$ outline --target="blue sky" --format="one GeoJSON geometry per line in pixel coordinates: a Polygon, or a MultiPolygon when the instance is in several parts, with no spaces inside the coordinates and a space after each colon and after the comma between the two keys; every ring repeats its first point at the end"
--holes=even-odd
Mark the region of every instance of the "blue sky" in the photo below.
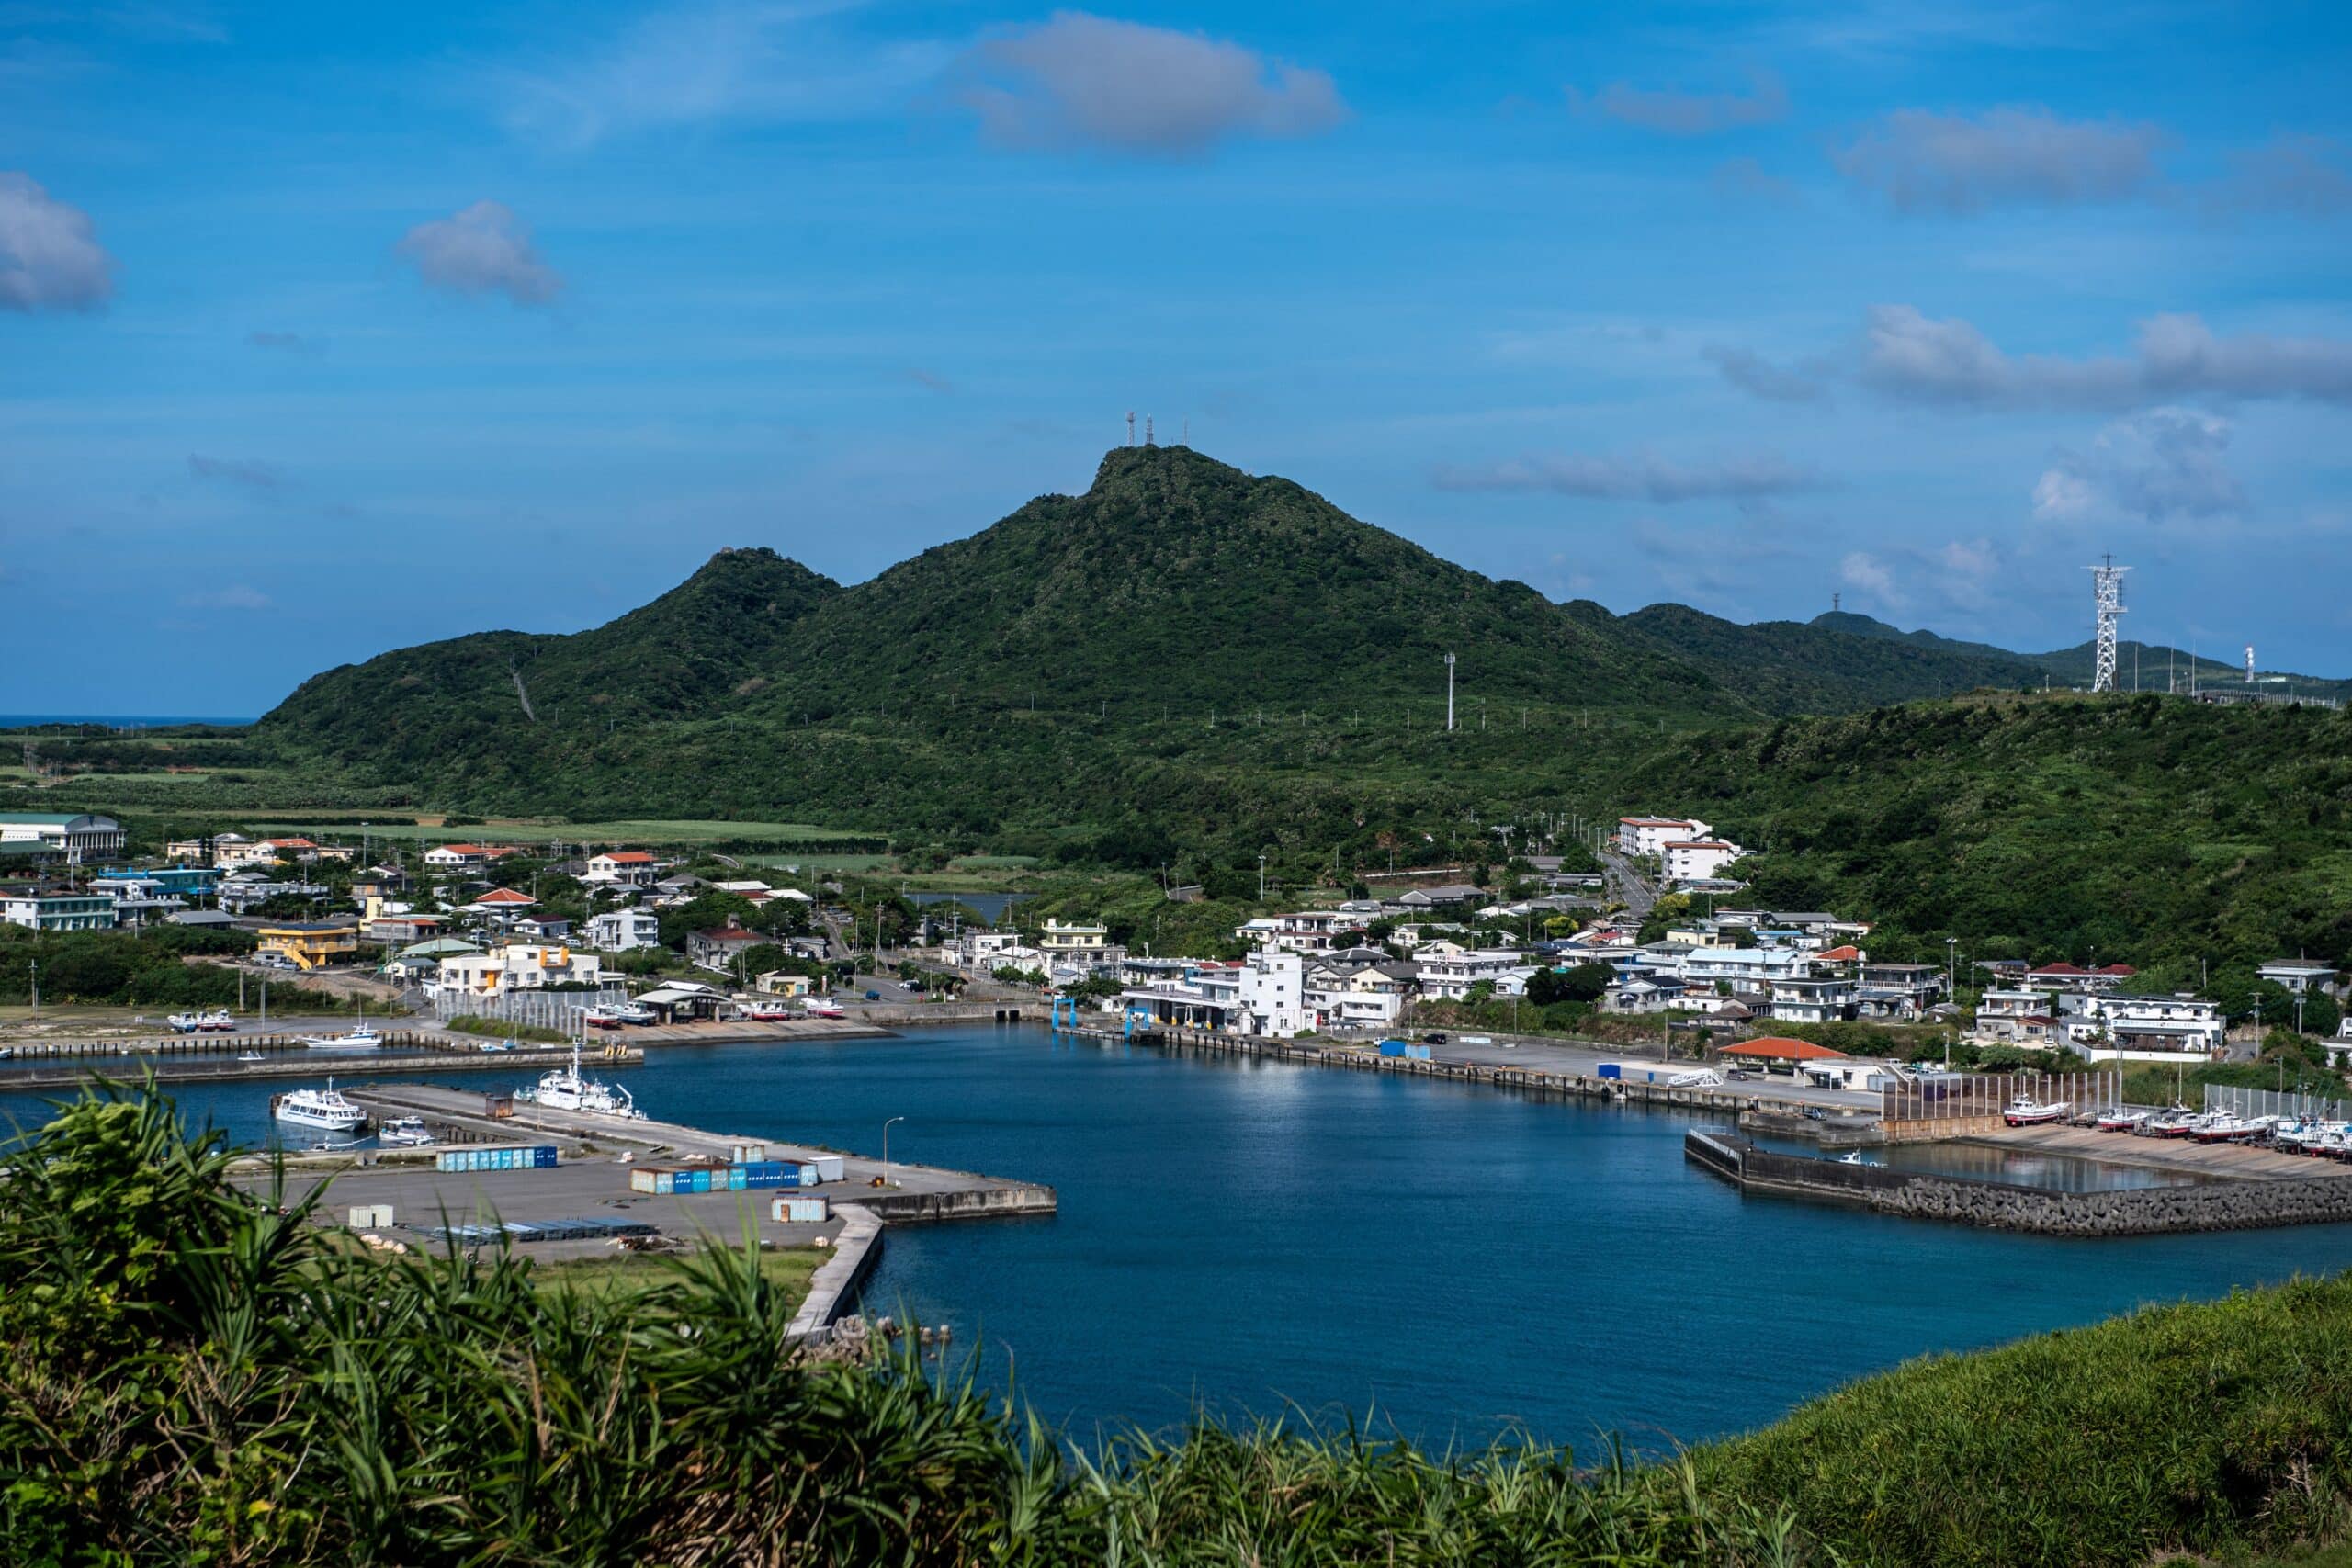
{"type": "Polygon", "coordinates": [[[723,545],[766,544],[846,581],[992,521],[1038,491],[1082,490],[1129,408],[1245,468],[1284,474],[1457,561],[1623,610],[1669,598],[1746,620],[1847,608],[2028,649],[2087,636],[2087,561],[2129,561],[2126,633],[2325,673],[2352,673],[2352,17],[2342,6],[1140,6],[1094,11],[857,4],[247,6],[0,0],[0,598],[11,624],[0,711],[257,713],[318,668],[485,626],[576,629],[652,598],[723,545]]]}

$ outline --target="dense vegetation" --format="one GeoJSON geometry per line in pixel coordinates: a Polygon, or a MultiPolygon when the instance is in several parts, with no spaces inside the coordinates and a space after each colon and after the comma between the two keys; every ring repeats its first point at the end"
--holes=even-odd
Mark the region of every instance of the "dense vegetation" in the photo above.
{"type": "Polygon", "coordinates": [[[1442,1459],[1358,1436],[1201,1426],[1170,1439],[1131,1434],[1074,1457],[983,1389],[898,1357],[868,1369],[808,1363],[783,1342],[792,1294],[755,1256],[707,1251],[649,1290],[574,1288],[511,1256],[368,1255],[229,1181],[218,1139],[185,1134],[161,1100],[102,1093],[73,1104],[13,1156],[0,1191],[0,1560],[31,1563],[910,1563],[1426,1564],[2116,1563],[2275,1544],[2341,1531],[2352,1454],[2352,1280],[2299,1284],[1903,1368],[1814,1402],[1777,1427],[1651,1469],[1579,1468],[1566,1452],[1513,1442],[1442,1459]]]}
{"type": "MultiPolygon", "coordinates": [[[[229,1007],[240,1002],[240,982],[236,971],[218,964],[184,962],[189,957],[246,953],[255,945],[250,932],[164,925],[142,931],[36,932],[0,924],[0,1004],[29,1002],[36,980],[43,1002],[163,1007],[229,1007]]],[[[271,999],[284,1012],[337,1010],[345,1005],[337,996],[278,981],[272,986],[271,999]]]]}
{"type": "Polygon", "coordinates": [[[1872,954],[1944,960],[1943,937],[1957,936],[1964,957],[2126,961],[2143,968],[2142,987],[2196,988],[2208,976],[2235,1013],[2252,998],[2256,963],[2300,953],[2341,957],[2352,941],[2352,714],[2306,708],[2265,711],[2206,707],[2149,695],[2112,699],[1973,699],[1780,725],[1663,749],[1626,778],[1627,798],[1670,801],[1765,852],[1746,866],[1756,903],[1783,908],[1838,908],[1879,920],[1872,954]]]}

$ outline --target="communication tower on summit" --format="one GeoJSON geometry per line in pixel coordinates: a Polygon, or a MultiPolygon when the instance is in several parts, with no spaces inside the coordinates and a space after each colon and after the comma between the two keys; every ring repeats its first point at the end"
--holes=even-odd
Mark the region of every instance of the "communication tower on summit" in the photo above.
{"type": "Polygon", "coordinates": [[[2114,567],[2111,555],[2105,557],[2105,564],[2089,568],[2094,572],[2096,627],[2094,680],[2092,689],[2095,693],[2113,692],[2117,686],[2117,622],[2123,610],[2120,601],[2121,574],[2131,569],[2114,567]]]}
{"type": "Polygon", "coordinates": [[[2256,683],[2256,654],[2254,645],[2245,645],[2245,683],[2250,686],[2256,683]]]}
{"type": "Polygon", "coordinates": [[[1135,429],[1136,414],[1132,410],[1125,414],[1126,431],[1126,445],[1131,447],[1135,445],[1135,429]]]}
{"type": "Polygon", "coordinates": [[[1156,445],[1153,430],[1153,424],[1152,416],[1147,414],[1145,423],[1145,434],[1144,443],[1147,447],[1156,445]]]}

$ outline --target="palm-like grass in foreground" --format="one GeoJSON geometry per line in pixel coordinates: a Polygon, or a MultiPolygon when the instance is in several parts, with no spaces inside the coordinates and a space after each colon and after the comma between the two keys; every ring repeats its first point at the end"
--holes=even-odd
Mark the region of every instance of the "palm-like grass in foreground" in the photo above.
{"type": "Polygon", "coordinates": [[[354,1255],[294,1213],[232,1188],[220,1139],[187,1134],[153,1092],[102,1092],[71,1106],[17,1151],[0,1190],[0,1562],[600,1563],[1640,1564],[1825,1562],[2137,1562],[2171,1545],[2210,1550],[2326,1533],[2339,1523],[2346,1482],[2352,1284],[2302,1285],[1905,1369],[1820,1400],[1770,1431],[1645,1472],[1518,1443],[1447,1460],[1347,1434],[1198,1425],[1175,1440],[1130,1434],[1078,1459],[969,1378],[928,1371],[910,1352],[863,1370],[804,1362],[784,1342],[790,1303],[748,1255],[707,1250],[646,1292],[539,1288],[520,1258],[354,1255]]]}

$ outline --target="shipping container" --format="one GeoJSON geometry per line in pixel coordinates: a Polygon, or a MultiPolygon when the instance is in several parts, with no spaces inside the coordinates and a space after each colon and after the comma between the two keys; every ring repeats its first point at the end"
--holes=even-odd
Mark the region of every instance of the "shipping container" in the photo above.
{"type": "Polygon", "coordinates": [[[658,1195],[674,1195],[678,1190],[676,1184],[682,1173],[672,1171],[662,1171],[657,1175],[655,1190],[658,1195]]]}
{"type": "Polygon", "coordinates": [[[1424,1044],[1408,1044],[1405,1048],[1403,1054],[1406,1058],[1416,1060],[1430,1060],[1432,1056],[1431,1047],[1424,1044]]]}
{"type": "Polygon", "coordinates": [[[738,1142],[730,1144],[729,1158],[730,1163],[739,1165],[763,1161],[768,1157],[766,1145],[757,1142],[738,1142]]]}
{"type": "MultiPolygon", "coordinates": [[[[840,1181],[845,1179],[845,1164],[842,1156],[820,1155],[803,1164],[813,1164],[817,1172],[815,1182],[840,1181]]],[[[804,1180],[804,1185],[813,1184],[804,1180]]]]}
{"type": "Polygon", "coordinates": [[[1601,1063],[1597,1069],[1597,1075],[1600,1078],[1611,1080],[1621,1080],[1623,1077],[1623,1069],[1621,1064],[1611,1063],[1601,1063]]]}
{"type": "Polygon", "coordinates": [[[829,1201],[823,1198],[775,1198],[770,1204],[771,1218],[779,1223],[824,1223],[831,1218],[829,1201]]]}
{"type": "Polygon", "coordinates": [[[445,1172],[473,1173],[518,1169],[552,1168],[558,1164],[558,1151],[554,1145],[469,1145],[439,1150],[436,1154],[436,1169],[445,1172]]]}
{"type": "Polygon", "coordinates": [[[731,1190],[744,1190],[748,1185],[748,1173],[741,1165],[729,1168],[727,1174],[727,1188],[731,1190]]]}
{"type": "Polygon", "coordinates": [[[1405,1055],[1408,1044],[1402,1040],[1389,1039],[1379,1042],[1377,1046],[1378,1054],[1384,1057],[1401,1057],[1405,1055]]]}

